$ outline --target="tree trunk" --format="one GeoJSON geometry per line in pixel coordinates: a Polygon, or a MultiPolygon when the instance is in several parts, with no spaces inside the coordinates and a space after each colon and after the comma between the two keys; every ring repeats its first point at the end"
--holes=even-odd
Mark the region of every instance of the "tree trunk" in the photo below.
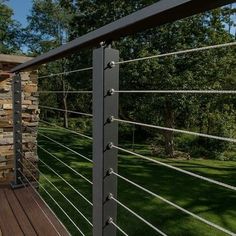
{"type": "Polygon", "coordinates": [[[68,119],[67,104],[67,97],[63,97],[63,102],[65,111],[64,114],[64,128],[68,128],[68,119]]]}
{"type": "MultiPolygon", "coordinates": [[[[165,142],[165,151],[166,155],[170,158],[174,158],[174,135],[173,131],[163,131],[163,134],[165,142]]],[[[168,99],[166,99],[164,111],[164,121],[165,127],[172,128],[173,128],[174,122],[174,116],[171,103],[168,99]]]]}
{"type": "Polygon", "coordinates": [[[66,85],[64,80],[62,80],[63,86],[63,99],[64,111],[65,109],[64,114],[64,128],[68,128],[68,115],[67,108],[68,110],[67,101],[67,96],[66,85]]]}

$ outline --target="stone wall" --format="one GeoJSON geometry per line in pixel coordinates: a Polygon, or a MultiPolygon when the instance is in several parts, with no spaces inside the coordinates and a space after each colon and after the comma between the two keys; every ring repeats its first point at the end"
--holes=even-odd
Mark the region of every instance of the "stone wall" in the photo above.
{"type": "MultiPolygon", "coordinates": [[[[12,68],[18,64],[16,58],[22,61],[22,57],[0,55],[0,184],[9,184],[13,180],[14,166],[13,141],[13,132],[12,87],[12,75],[8,71],[12,68]],[[6,56],[7,58],[7,63],[6,60],[6,56]]],[[[23,125],[22,129],[23,133],[23,156],[37,166],[37,147],[36,143],[37,141],[37,131],[39,111],[38,108],[37,80],[37,76],[36,72],[21,72],[22,84],[22,119],[23,125]]],[[[24,160],[24,165],[32,171],[37,178],[38,174],[37,172],[28,161],[24,160]]],[[[29,178],[30,176],[25,169],[24,172],[29,178]]],[[[22,63],[28,59],[24,57],[22,63]]]]}
{"type": "MultiPolygon", "coordinates": [[[[22,83],[22,120],[23,128],[22,126],[23,138],[23,150],[25,161],[24,159],[24,164],[34,175],[38,180],[38,174],[37,170],[33,167],[31,163],[37,168],[38,157],[37,154],[37,132],[39,117],[38,101],[37,72],[31,72],[29,73],[21,73],[22,83]]],[[[34,181],[32,177],[28,172],[24,170],[25,175],[30,179],[34,181]]]]}
{"type": "Polygon", "coordinates": [[[4,72],[0,73],[0,184],[2,183],[6,183],[12,180],[13,176],[13,158],[14,160],[13,151],[13,137],[12,133],[13,129],[12,114],[12,101],[11,80],[10,75],[4,72]]]}

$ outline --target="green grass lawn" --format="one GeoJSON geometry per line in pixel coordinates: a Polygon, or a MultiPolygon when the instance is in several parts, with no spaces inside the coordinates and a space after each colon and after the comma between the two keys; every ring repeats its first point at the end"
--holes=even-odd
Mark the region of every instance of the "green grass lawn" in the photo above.
{"type": "MultiPolygon", "coordinates": [[[[235,192],[209,183],[170,169],[124,153],[119,153],[119,173],[131,180],[190,211],[231,231],[236,232],[236,196],[235,192]]],[[[214,236],[227,235],[207,225],[155,198],[120,179],[118,182],[118,199],[168,235],[177,236],[205,236],[210,235],[214,236]]],[[[236,180],[236,162],[230,161],[200,160],[161,160],[170,164],[235,186],[236,180]]],[[[92,164],[84,160],[80,157],[61,147],[39,135],[39,144],[85,176],[92,181],[92,164]]],[[[48,128],[42,127],[40,132],[60,142],[86,156],[92,159],[92,145],[91,141],[63,130],[56,128],[48,128]]],[[[91,201],[92,201],[92,186],[43,151],[38,149],[39,157],[59,173],[91,201]]],[[[139,236],[160,235],[154,231],[121,207],[118,207],[118,224],[129,236],[139,236]]],[[[87,217],[92,221],[92,207],[73,190],[48,169],[44,165],[40,164],[40,169],[78,208],[87,217]]],[[[41,184],[47,189],[77,224],[86,235],[92,235],[92,228],[41,175],[40,180],[41,184]]],[[[40,192],[68,229],[72,235],[79,235],[79,233],[67,218],[41,189],[40,192]]],[[[137,153],[150,156],[150,151],[147,145],[136,145],[135,148],[137,153]]],[[[121,142],[120,146],[130,149],[130,146],[121,142]]]]}

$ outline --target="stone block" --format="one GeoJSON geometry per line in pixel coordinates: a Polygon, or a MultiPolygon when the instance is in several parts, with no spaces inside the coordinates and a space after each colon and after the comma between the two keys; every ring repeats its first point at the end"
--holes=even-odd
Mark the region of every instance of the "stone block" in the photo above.
{"type": "Polygon", "coordinates": [[[3,109],[8,110],[12,110],[13,109],[13,105],[11,104],[3,104],[3,109]]]}
{"type": "Polygon", "coordinates": [[[12,146],[13,142],[13,138],[3,138],[5,139],[0,139],[0,145],[7,145],[11,144],[12,146]]]}
{"type": "Polygon", "coordinates": [[[23,100],[22,103],[24,105],[31,105],[32,103],[32,101],[30,100],[23,100]]]}
{"type": "Polygon", "coordinates": [[[23,88],[23,91],[28,93],[32,93],[37,92],[38,89],[36,84],[27,84],[29,85],[25,85],[23,88]]]}
{"type": "Polygon", "coordinates": [[[12,99],[0,99],[0,104],[12,104],[12,99]]]}
{"type": "Polygon", "coordinates": [[[12,121],[6,120],[0,120],[0,127],[4,128],[8,127],[12,127],[12,121]]]}

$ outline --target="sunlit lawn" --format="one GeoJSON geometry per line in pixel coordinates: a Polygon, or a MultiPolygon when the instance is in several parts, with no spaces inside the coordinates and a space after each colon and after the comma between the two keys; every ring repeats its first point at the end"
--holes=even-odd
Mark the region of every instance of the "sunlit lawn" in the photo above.
{"type": "MultiPolygon", "coordinates": [[[[119,173],[124,176],[163,197],[200,216],[236,233],[236,196],[235,192],[195,178],[187,175],[133,156],[122,153],[119,154],[119,173]]],[[[154,225],[168,235],[201,236],[210,235],[214,236],[227,235],[205,224],[140,190],[126,182],[119,180],[118,185],[118,199],[154,225]]],[[[196,160],[165,160],[156,158],[168,163],[213,179],[221,181],[236,186],[236,162],[230,161],[196,160]]],[[[92,181],[92,165],[80,157],[61,147],[39,135],[39,144],[92,181]]],[[[92,145],[91,141],[63,130],[43,127],[40,132],[72,148],[87,157],[92,158],[92,145]]],[[[43,151],[39,149],[39,157],[52,167],[92,202],[92,186],[76,175],[70,170],[54,159],[43,151]]],[[[40,169],[78,208],[88,219],[92,221],[92,207],[73,190],[54,174],[40,163],[40,169]]],[[[135,236],[154,235],[160,235],[148,226],[147,226],[120,206],[118,209],[118,225],[129,235],[135,236]]],[[[92,235],[92,228],[54,188],[41,176],[40,181],[43,186],[48,190],[86,235],[92,235]]],[[[41,193],[71,233],[73,235],[79,235],[79,233],[67,218],[60,210],[41,189],[41,193]]],[[[149,156],[151,155],[146,145],[135,145],[136,152],[149,156]]],[[[121,147],[131,148],[126,144],[120,142],[121,147]]]]}

